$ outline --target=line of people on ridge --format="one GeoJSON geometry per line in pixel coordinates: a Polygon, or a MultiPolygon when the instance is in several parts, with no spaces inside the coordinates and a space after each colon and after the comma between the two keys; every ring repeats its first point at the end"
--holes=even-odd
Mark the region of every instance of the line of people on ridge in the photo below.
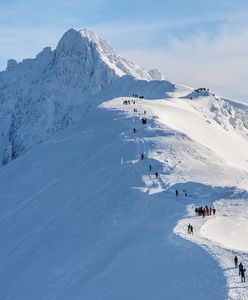
{"type": "Polygon", "coordinates": [[[198,216],[202,216],[204,218],[206,216],[213,215],[211,214],[215,215],[216,211],[217,210],[213,207],[214,208],[210,207],[210,209],[207,205],[204,207],[196,207],[195,210],[195,214],[198,216]]]}
{"type": "Polygon", "coordinates": [[[241,276],[241,282],[245,282],[245,274],[246,270],[243,265],[241,261],[238,266],[238,258],[235,254],[234,260],[234,264],[235,268],[238,268],[239,272],[239,276],[241,276]]]}
{"type": "MultiPolygon", "coordinates": [[[[155,178],[157,179],[159,175],[159,173],[157,172],[155,172],[155,178]]],[[[143,152],[141,155],[141,160],[143,160],[145,156],[143,152]]],[[[149,168],[150,173],[152,170],[152,166],[150,163],[149,168]]]]}
{"type": "MultiPolygon", "coordinates": [[[[130,100],[124,100],[123,103],[125,105],[129,104],[129,105],[137,103],[132,98],[131,102],[130,100]]],[[[143,117],[141,118],[141,122],[143,125],[147,124],[147,118],[143,117]]],[[[184,190],[182,191],[185,197],[189,196],[188,195],[187,190],[184,190]]],[[[133,94],[133,97],[138,98],[144,98],[143,96],[139,96],[135,94],[133,94]]],[[[159,173],[157,172],[155,172],[155,178],[157,179],[159,175],[159,173]]],[[[144,157],[144,153],[141,153],[141,160],[143,160],[145,156],[144,157]]],[[[134,126],[133,131],[133,133],[136,134],[137,130],[134,126]]],[[[177,189],[175,192],[177,197],[179,196],[179,192],[177,189]]],[[[152,166],[150,165],[149,164],[149,168],[150,172],[152,170],[152,166]]],[[[146,115],[147,111],[145,110],[144,109],[143,114],[146,115]]],[[[134,108],[134,112],[137,113],[137,108],[134,108]]]]}

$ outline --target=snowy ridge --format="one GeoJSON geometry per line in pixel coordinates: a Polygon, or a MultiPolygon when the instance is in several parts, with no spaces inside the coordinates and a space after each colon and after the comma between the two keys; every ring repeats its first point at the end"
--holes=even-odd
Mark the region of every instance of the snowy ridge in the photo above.
{"type": "MultiPolygon", "coordinates": [[[[222,170],[224,165],[233,168],[235,173],[241,171],[240,175],[237,179],[235,185],[241,188],[247,188],[246,178],[248,170],[247,158],[248,140],[247,135],[248,131],[241,119],[237,118],[235,109],[222,99],[211,96],[197,98],[194,100],[189,100],[184,98],[170,98],[162,100],[154,100],[150,101],[146,100],[137,100],[140,106],[146,107],[147,117],[157,116],[160,123],[167,128],[180,132],[185,135],[185,139],[189,139],[189,145],[197,144],[196,148],[203,147],[197,151],[200,158],[206,151],[211,151],[215,158],[210,161],[218,164],[222,170]]],[[[113,106],[119,109],[127,109],[133,115],[137,114],[132,111],[132,107],[125,108],[120,99],[117,99],[102,105],[110,109],[113,106]]],[[[187,162],[184,166],[185,170],[184,172],[188,172],[186,180],[196,182],[199,174],[195,174],[187,162]]],[[[184,153],[177,151],[178,160],[182,161],[179,156],[181,154],[184,158],[184,153]]],[[[189,149],[186,151],[192,155],[197,150],[189,149]]],[[[206,182],[212,185],[216,182],[214,177],[213,180],[206,182]]],[[[202,172],[202,167],[198,166],[195,171],[202,172]]],[[[234,184],[232,176],[229,185],[234,184]]],[[[228,175],[225,175],[222,180],[228,179],[228,175]]]]}
{"type": "Polygon", "coordinates": [[[94,44],[101,57],[102,61],[106,63],[111,69],[113,69],[117,76],[130,75],[138,79],[145,80],[149,80],[158,79],[159,75],[160,74],[159,80],[164,79],[162,73],[156,70],[154,71],[148,72],[137,65],[128,61],[125,59],[119,56],[116,52],[106,41],[102,39],[98,36],[92,31],[88,29],[84,29],[79,31],[81,37],[85,39],[89,42],[94,44]]]}

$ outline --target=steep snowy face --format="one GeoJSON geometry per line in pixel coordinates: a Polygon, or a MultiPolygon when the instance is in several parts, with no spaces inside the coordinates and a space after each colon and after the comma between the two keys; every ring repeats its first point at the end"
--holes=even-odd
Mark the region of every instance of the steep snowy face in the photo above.
{"type": "Polygon", "coordinates": [[[110,68],[114,71],[117,76],[131,75],[137,79],[144,80],[154,80],[155,78],[149,74],[146,70],[135,64],[126,60],[126,59],[118,55],[114,49],[104,40],[99,37],[93,32],[87,29],[80,30],[81,37],[87,41],[94,46],[100,57],[103,62],[110,68]]]}
{"type": "MultiPolygon", "coordinates": [[[[6,71],[0,73],[0,164],[4,164],[24,153],[34,145],[40,143],[45,140],[47,136],[60,131],[79,120],[92,104],[92,98],[96,99],[98,94],[108,88],[123,76],[129,75],[138,80],[150,80],[154,78],[146,71],[121,57],[103,40],[91,31],[87,29],[79,31],[71,29],[64,34],[55,50],[47,47],[33,59],[26,59],[19,63],[12,59],[8,61],[8,65],[6,71]]],[[[125,95],[133,91],[125,86],[125,95]]]]}
{"type": "Polygon", "coordinates": [[[94,40],[87,36],[83,36],[80,32],[71,29],[67,32],[66,32],[60,41],[55,51],[55,68],[56,76],[61,84],[65,84],[74,88],[79,87],[84,92],[91,94],[95,94],[101,91],[105,87],[110,84],[118,78],[119,74],[104,61],[98,46],[94,40]]]}
{"type": "Polygon", "coordinates": [[[66,80],[70,79],[72,73],[75,72],[77,63],[81,66],[78,76],[80,78],[84,78],[85,84],[86,84],[84,88],[89,90],[91,93],[95,93],[99,92],[108,85],[118,78],[127,75],[131,75],[137,79],[146,80],[150,80],[154,79],[147,71],[119,56],[111,46],[105,41],[99,37],[93,32],[87,29],[84,29],[80,31],[76,31],[72,29],[65,33],[58,45],[56,52],[56,58],[58,59],[57,66],[60,71],[59,75],[64,79],[64,69],[66,66],[67,74],[66,80]]]}

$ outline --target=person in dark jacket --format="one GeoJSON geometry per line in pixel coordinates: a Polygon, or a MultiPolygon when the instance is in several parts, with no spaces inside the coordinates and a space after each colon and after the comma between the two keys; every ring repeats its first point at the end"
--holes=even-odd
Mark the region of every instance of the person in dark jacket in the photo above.
{"type": "Polygon", "coordinates": [[[238,266],[238,259],[236,255],[235,254],[234,260],[235,268],[239,267],[238,266]]]}
{"type": "Polygon", "coordinates": [[[240,273],[241,273],[241,282],[245,282],[245,275],[246,269],[243,268],[240,273]]]}
{"type": "Polygon", "coordinates": [[[178,197],[178,190],[176,190],[176,197],[178,197]]]}
{"type": "Polygon", "coordinates": [[[191,232],[191,224],[189,223],[187,227],[188,231],[187,229],[189,235],[191,232]]]}
{"type": "Polygon", "coordinates": [[[198,215],[199,210],[198,209],[196,206],[195,210],[195,214],[198,215]]]}
{"type": "Polygon", "coordinates": [[[244,268],[242,262],[240,262],[239,267],[239,277],[241,274],[241,270],[242,272],[244,268]]]}

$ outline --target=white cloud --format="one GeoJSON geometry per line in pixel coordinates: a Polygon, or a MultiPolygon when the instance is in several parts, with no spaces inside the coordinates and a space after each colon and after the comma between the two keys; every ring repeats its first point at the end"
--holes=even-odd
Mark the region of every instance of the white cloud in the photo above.
{"type": "MultiPolygon", "coordinates": [[[[201,15],[194,18],[185,18],[173,21],[169,20],[160,22],[146,23],[135,23],[127,22],[127,24],[94,24],[92,29],[108,40],[109,40],[113,47],[117,47],[120,53],[136,63],[148,68],[152,68],[156,67],[163,71],[171,80],[196,87],[201,86],[209,87],[215,92],[227,97],[248,101],[248,90],[246,81],[246,77],[248,66],[248,24],[247,11],[242,12],[235,12],[231,15],[217,14],[205,18],[203,22],[220,21],[222,25],[218,30],[214,36],[195,30],[196,34],[190,35],[185,33],[184,37],[179,38],[171,34],[173,28],[182,28],[188,25],[194,25],[201,22],[201,15]],[[153,35],[160,39],[159,45],[152,42],[153,35]]],[[[18,27],[0,27],[0,45],[1,51],[0,64],[6,57],[21,60],[24,58],[33,57],[46,46],[50,46],[55,47],[62,34],[68,29],[67,23],[56,27],[52,26],[26,27],[22,28],[18,27]]]]}
{"type": "Polygon", "coordinates": [[[233,31],[233,28],[226,27],[222,27],[215,37],[210,37],[204,33],[200,33],[192,36],[179,39],[175,37],[171,37],[168,44],[164,47],[149,49],[149,51],[143,50],[126,51],[121,54],[147,68],[157,67],[165,73],[171,80],[195,87],[201,86],[208,87],[222,96],[228,97],[248,102],[247,69],[248,71],[248,27],[238,31],[233,31]]]}

